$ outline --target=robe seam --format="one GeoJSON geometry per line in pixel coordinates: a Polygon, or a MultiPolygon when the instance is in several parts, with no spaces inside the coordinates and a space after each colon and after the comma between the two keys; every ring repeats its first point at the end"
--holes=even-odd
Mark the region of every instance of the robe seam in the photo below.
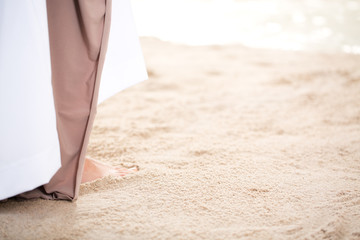
{"type": "Polygon", "coordinates": [[[79,161],[77,165],[77,172],[75,182],[74,196],[71,201],[75,201],[78,198],[80,187],[83,170],[85,161],[87,147],[96,113],[97,113],[97,102],[100,84],[102,70],[104,63],[108,42],[110,32],[111,16],[111,0],[105,0],[105,12],[103,28],[100,47],[99,56],[96,67],[96,71],[94,83],[94,87],[92,96],[91,100],[89,116],[87,121],[85,133],[83,138],[83,142],[80,153],[79,159],[82,159],[82,161],[79,161]]]}

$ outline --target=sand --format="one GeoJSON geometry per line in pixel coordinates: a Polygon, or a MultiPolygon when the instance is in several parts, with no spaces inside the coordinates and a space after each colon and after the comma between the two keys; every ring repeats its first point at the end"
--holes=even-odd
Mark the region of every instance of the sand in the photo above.
{"type": "Polygon", "coordinates": [[[123,91],[100,105],[87,153],[92,157],[116,166],[137,164],[141,171],[122,178],[108,177],[82,186],[80,197],[76,202],[36,200],[22,201],[11,200],[0,204],[0,239],[360,239],[360,56],[340,54],[285,52],[269,50],[254,50],[237,45],[192,47],[168,43],[151,38],[142,38],[141,41],[150,79],[123,91]]]}

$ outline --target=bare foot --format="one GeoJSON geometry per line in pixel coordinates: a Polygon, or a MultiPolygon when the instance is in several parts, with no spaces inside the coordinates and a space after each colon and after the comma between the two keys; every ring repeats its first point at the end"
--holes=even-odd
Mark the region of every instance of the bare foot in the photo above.
{"type": "Polygon", "coordinates": [[[109,175],[114,176],[124,176],[130,173],[131,173],[135,172],[139,170],[137,166],[129,167],[130,168],[120,167],[113,167],[100,162],[94,159],[86,157],[85,161],[84,170],[83,172],[82,179],[81,183],[89,182],[109,175]]]}

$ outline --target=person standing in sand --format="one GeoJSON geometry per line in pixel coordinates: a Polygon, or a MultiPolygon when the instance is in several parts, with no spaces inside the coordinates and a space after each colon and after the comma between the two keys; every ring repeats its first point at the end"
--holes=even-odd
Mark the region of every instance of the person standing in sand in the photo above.
{"type": "Polygon", "coordinates": [[[138,167],[124,168],[116,168],[106,165],[86,156],[86,150],[98,103],[125,88],[147,79],[147,74],[131,13],[130,1],[126,0],[113,1],[109,0],[21,0],[20,2],[11,0],[1,0],[0,5],[0,127],[0,200],[12,197],[74,200],[78,198],[80,184],[108,175],[122,176],[137,171],[138,167]]]}

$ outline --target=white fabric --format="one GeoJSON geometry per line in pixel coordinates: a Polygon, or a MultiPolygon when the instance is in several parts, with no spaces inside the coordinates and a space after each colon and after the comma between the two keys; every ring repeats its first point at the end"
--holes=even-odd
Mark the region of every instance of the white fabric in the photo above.
{"type": "Polygon", "coordinates": [[[59,144],[56,129],[56,122],[51,83],[50,58],[46,9],[45,1],[33,0],[0,0],[0,134],[0,200],[32,189],[48,182],[55,173],[61,166],[59,144]]]}
{"type": "MultiPolygon", "coordinates": [[[[4,199],[35,188],[47,183],[60,167],[61,163],[52,90],[48,31],[47,24],[46,0],[0,0],[0,200],[4,199]]],[[[121,90],[147,79],[147,74],[139,41],[136,31],[131,9],[130,0],[113,0],[112,16],[108,49],[106,57],[100,86],[98,104],[121,90]]]]}
{"type": "Polygon", "coordinates": [[[98,104],[100,103],[114,94],[135,84],[147,79],[148,77],[139,40],[136,30],[130,2],[129,0],[113,0],[112,3],[111,27],[108,45],[108,50],[106,54],[99,92],[98,104]]]}

